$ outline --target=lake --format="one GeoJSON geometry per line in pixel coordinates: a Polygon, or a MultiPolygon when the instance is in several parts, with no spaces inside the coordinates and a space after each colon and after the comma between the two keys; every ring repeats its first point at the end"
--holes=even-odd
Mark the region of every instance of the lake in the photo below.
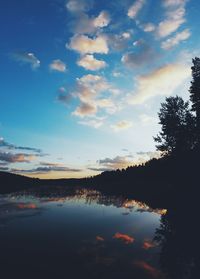
{"type": "Polygon", "coordinates": [[[156,230],[160,227],[161,217],[167,213],[165,209],[153,209],[141,202],[126,198],[102,195],[96,191],[82,189],[70,190],[57,187],[55,191],[50,192],[46,189],[39,191],[32,191],[0,196],[0,262],[2,279],[11,278],[128,278],[136,279],[155,278],[166,278],[160,267],[160,244],[154,239],[156,230]]]}

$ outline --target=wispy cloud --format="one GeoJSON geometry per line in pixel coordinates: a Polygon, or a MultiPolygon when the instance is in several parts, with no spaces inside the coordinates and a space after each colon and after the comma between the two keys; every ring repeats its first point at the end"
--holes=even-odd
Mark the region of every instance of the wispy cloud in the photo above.
{"type": "Polygon", "coordinates": [[[146,126],[147,125],[153,125],[151,124],[155,125],[158,121],[157,117],[156,117],[146,114],[142,113],[144,114],[139,115],[139,120],[140,120],[142,124],[146,126]]]}
{"type": "Polygon", "coordinates": [[[79,169],[75,169],[62,166],[58,166],[54,165],[56,166],[49,166],[39,167],[31,169],[20,169],[14,168],[9,171],[16,173],[37,174],[43,174],[51,172],[78,172],[82,171],[79,169]]]}
{"type": "Polygon", "coordinates": [[[161,43],[161,47],[166,50],[169,50],[176,46],[181,42],[187,40],[191,35],[190,31],[188,30],[190,29],[187,29],[183,30],[184,31],[178,33],[174,36],[161,43]]]}
{"type": "Polygon", "coordinates": [[[108,170],[108,169],[111,170],[126,168],[127,167],[134,164],[132,160],[131,162],[130,159],[128,156],[117,156],[114,158],[108,158],[102,159],[96,162],[100,165],[100,166],[108,170]]]}
{"type": "Polygon", "coordinates": [[[87,1],[83,0],[69,0],[68,2],[67,0],[66,7],[69,12],[75,13],[79,13],[84,12],[90,9],[92,5],[92,1],[88,0],[87,1]]]}
{"type": "Polygon", "coordinates": [[[14,53],[13,53],[12,57],[17,61],[22,64],[28,64],[30,65],[32,69],[36,69],[40,67],[40,60],[35,56],[36,55],[30,52],[29,53],[27,52],[16,52],[14,53]]]}
{"type": "Polygon", "coordinates": [[[104,123],[104,118],[100,118],[98,119],[90,119],[79,121],[78,123],[82,125],[92,127],[96,129],[97,129],[103,125],[104,123]]]}
{"type": "Polygon", "coordinates": [[[141,40],[139,41],[134,42],[134,45],[136,49],[130,52],[124,54],[121,59],[122,63],[124,63],[127,67],[131,68],[140,67],[153,61],[157,56],[155,52],[152,48],[152,47],[148,45],[145,41],[141,40]]]}
{"type": "Polygon", "coordinates": [[[20,153],[12,154],[14,153],[5,152],[1,152],[0,150],[0,160],[6,162],[10,163],[14,163],[18,162],[19,163],[29,163],[29,162],[34,160],[36,159],[36,155],[30,154],[20,153]]]}
{"type": "Polygon", "coordinates": [[[138,164],[139,163],[143,163],[150,160],[156,158],[154,159],[159,159],[161,157],[161,153],[158,151],[149,151],[143,152],[145,151],[141,151],[136,153],[137,157],[138,164]]]}
{"type": "Polygon", "coordinates": [[[128,16],[133,19],[135,19],[140,11],[143,7],[146,1],[147,0],[136,0],[132,6],[130,6],[130,8],[128,10],[128,16]]]}
{"type": "Polygon", "coordinates": [[[42,166],[51,167],[59,167],[64,165],[60,163],[46,162],[40,162],[41,167],[42,166]]]}
{"type": "Polygon", "coordinates": [[[8,167],[4,167],[0,165],[0,171],[9,171],[9,168],[8,167]]]}
{"type": "Polygon", "coordinates": [[[35,152],[37,153],[41,153],[42,151],[41,149],[29,147],[19,146],[9,143],[4,140],[4,138],[0,137],[0,148],[6,148],[10,150],[23,150],[35,152]]]}
{"type": "Polygon", "coordinates": [[[23,146],[19,146],[14,144],[12,144],[6,141],[1,137],[0,140],[0,165],[8,165],[14,163],[29,163],[38,158],[39,158],[49,155],[44,153],[43,153],[41,149],[23,146]],[[22,152],[24,153],[18,152],[21,150],[26,151],[26,153],[22,152]]]}
{"type": "Polygon", "coordinates": [[[166,7],[174,7],[184,5],[186,4],[186,2],[190,1],[188,0],[163,0],[163,6],[166,7]]]}
{"type": "Polygon", "coordinates": [[[111,125],[111,127],[112,129],[117,132],[119,131],[128,129],[132,127],[133,123],[130,121],[124,120],[122,120],[116,123],[117,124],[111,125]]]}
{"type": "Polygon", "coordinates": [[[179,27],[186,21],[185,14],[186,13],[185,6],[188,1],[186,0],[181,1],[177,0],[173,1],[173,0],[165,1],[163,1],[163,5],[166,10],[166,16],[164,20],[160,22],[156,30],[156,33],[159,38],[163,38],[168,36],[178,30],[179,27]]]}
{"type": "Polygon", "coordinates": [[[155,24],[148,22],[150,23],[146,23],[139,26],[143,29],[144,32],[151,32],[155,31],[156,27],[155,24]]]}
{"type": "Polygon", "coordinates": [[[100,172],[111,171],[111,169],[109,168],[100,168],[96,167],[98,168],[92,167],[88,167],[88,170],[91,170],[96,172],[100,172]]]}
{"type": "Polygon", "coordinates": [[[129,96],[128,101],[131,104],[140,104],[144,103],[151,98],[158,96],[166,96],[173,95],[176,89],[184,83],[190,75],[190,67],[187,65],[177,63],[173,64],[169,64],[161,67],[157,69],[146,75],[139,76],[136,80],[137,84],[137,88],[134,93],[129,96]]]}

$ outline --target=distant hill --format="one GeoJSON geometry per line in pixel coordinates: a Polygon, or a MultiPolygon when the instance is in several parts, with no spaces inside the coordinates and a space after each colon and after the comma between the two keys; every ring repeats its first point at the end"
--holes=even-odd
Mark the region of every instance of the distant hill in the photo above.
{"type": "Polygon", "coordinates": [[[26,177],[24,176],[11,173],[5,172],[0,171],[0,194],[8,193],[26,189],[30,187],[35,186],[39,184],[39,179],[37,179],[26,177]]]}
{"type": "Polygon", "coordinates": [[[0,171],[0,194],[4,194],[14,192],[25,190],[36,187],[45,186],[82,186],[85,180],[86,179],[74,179],[76,178],[68,179],[46,179],[32,178],[21,175],[5,172],[0,171]]]}
{"type": "Polygon", "coordinates": [[[13,192],[26,189],[44,186],[49,186],[48,190],[49,192],[54,191],[54,186],[59,186],[64,187],[68,186],[72,187],[76,186],[85,187],[101,191],[102,193],[114,195],[129,195],[136,199],[156,204],[160,203],[163,205],[167,202],[174,200],[174,202],[185,197],[186,199],[193,198],[197,195],[200,186],[199,179],[199,163],[200,153],[195,151],[182,154],[178,156],[168,156],[158,159],[153,159],[140,166],[127,167],[127,169],[104,172],[98,175],[92,177],[79,179],[36,179],[14,174],[4,172],[0,172],[0,194],[13,192]]]}

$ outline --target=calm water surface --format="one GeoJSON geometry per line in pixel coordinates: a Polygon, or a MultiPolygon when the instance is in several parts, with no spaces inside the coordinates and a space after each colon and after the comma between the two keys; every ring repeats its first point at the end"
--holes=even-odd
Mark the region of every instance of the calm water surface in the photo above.
{"type": "Polygon", "coordinates": [[[101,196],[98,192],[80,189],[75,191],[56,192],[49,194],[45,192],[24,193],[0,196],[0,250],[1,274],[3,279],[8,278],[107,278],[134,278],[138,279],[153,278],[166,278],[159,267],[159,255],[160,249],[159,245],[154,239],[156,229],[160,226],[161,216],[165,214],[166,210],[154,210],[143,203],[127,199],[101,196]]]}

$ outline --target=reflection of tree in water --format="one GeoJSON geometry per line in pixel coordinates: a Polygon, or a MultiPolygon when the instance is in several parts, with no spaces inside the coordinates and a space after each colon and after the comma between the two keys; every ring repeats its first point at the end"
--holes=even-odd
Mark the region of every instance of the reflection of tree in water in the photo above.
{"type": "MultiPolygon", "coordinates": [[[[42,186],[44,187],[28,189],[27,191],[18,192],[17,196],[31,196],[39,199],[43,202],[61,202],[63,203],[67,201],[73,200],[74,202],[82,200],[87,204],[93,204],[93,203],[106,206],[113,206],[119,208],[123,208],[128,211],[126,213],[134,211],[141,212],[154,212],[161,215],[165,214],[167,210],[163,209],[153,208],[143,202],[138,201],[133,199],[127,195],[121,196],[123,195],[113,195],[101,192],[96,190],[79,187],[55,186],[42,186]]],[[[17,195],[14,193],[14,197],[17,195]]],[[[10,196],[12,197],[12,193],[10,196]]]]}
{"type": "Polygon", "coordinates": [[[168,275],[170,279],[195,279],[200,278],[200,264],[199,243],[200,231],[198,227],[198,223],[199,217],[194,207],[196,203],[191,204],[189,200],[187,205],[181,206],[168,211],[166,215],[162,215],[160,228],[156,232],[155,238],[161,245],[160,263],[163,271],[168,275]]]}

